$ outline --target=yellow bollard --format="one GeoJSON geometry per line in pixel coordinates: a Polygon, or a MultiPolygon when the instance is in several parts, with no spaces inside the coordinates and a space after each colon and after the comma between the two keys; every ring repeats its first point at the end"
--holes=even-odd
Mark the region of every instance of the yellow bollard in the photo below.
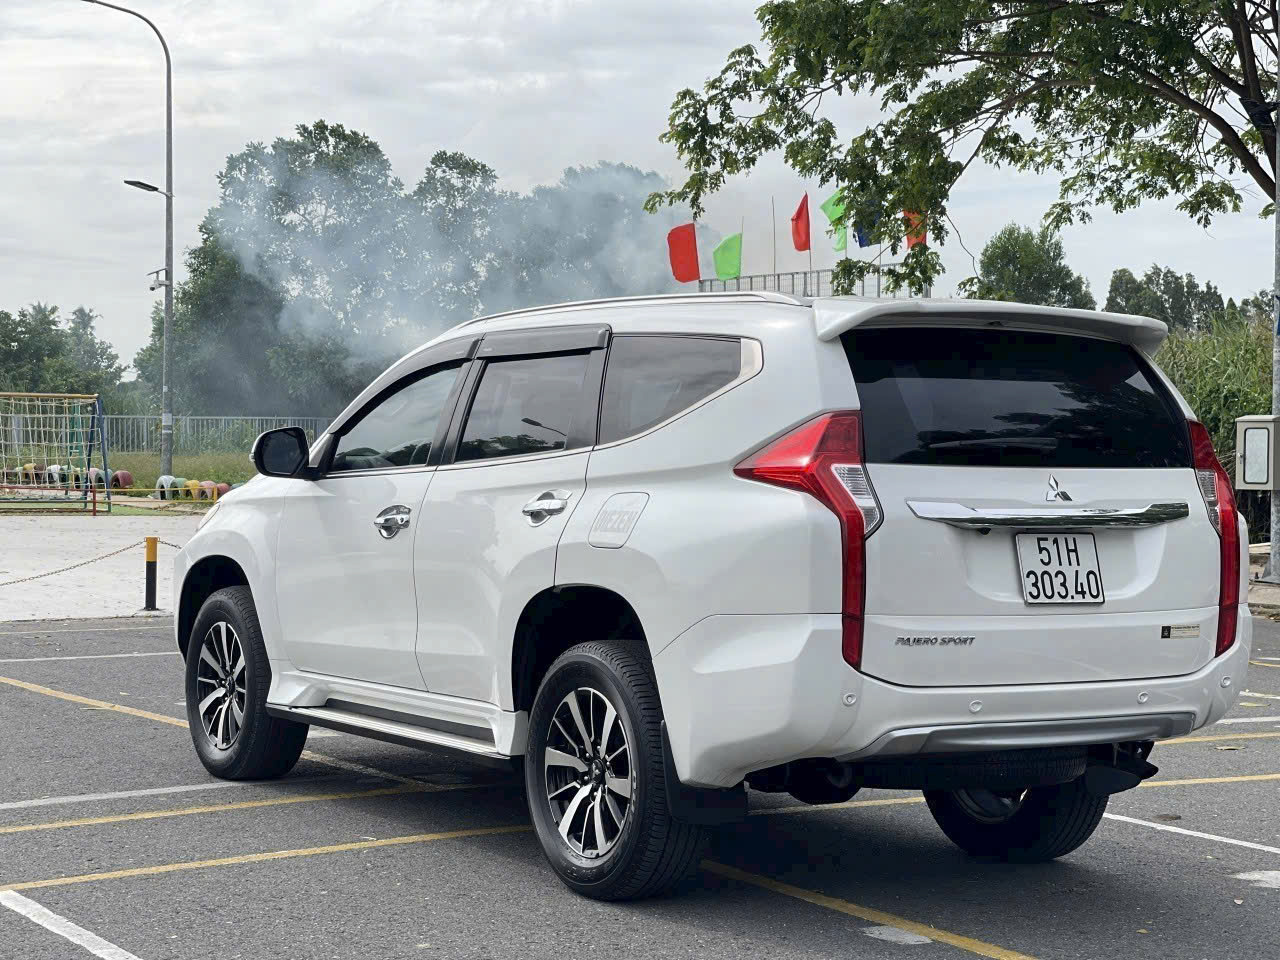
{"type": "Polygon", "coordinates": [[[157,611],[156,598],[158,543],[158,537],[148,536],[145,540],[145,600],[144,611],[157,611]]]}

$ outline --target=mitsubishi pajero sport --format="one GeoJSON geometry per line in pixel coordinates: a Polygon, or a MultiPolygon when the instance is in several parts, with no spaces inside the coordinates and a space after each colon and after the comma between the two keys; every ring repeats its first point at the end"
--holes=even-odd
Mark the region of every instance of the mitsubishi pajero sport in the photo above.
{"type": "Polygon", "coordinates": [[[551,866],[573,890],[602,899],[640,898],[668,887],[696,865],[707,826],[745,814],[748,786],[814,803],[845,802],[861,787],[922,790],[940,829],[971,854],[1037,861],[1070,853],[1097,828],[1110,795],[1150,777],[1152,745],[1218,720],[1245,678],[1251,628],[1245,600],[1247,534],[1205,428],[1150,358],[1167,329],[1148,318],[973,301],[801,299],[766,292],[622,299],[523,310],[459,325],[397,362],[365,389],[313,444],[295,427],[263,433],[253,450],[260,477],[221,500],[176,559],[177,641],[186,659],[186,702],[196,751],[217,777],[279,777],[296,763],[311,725],[491,758],[521,758],[531,820],[551,866]]]}

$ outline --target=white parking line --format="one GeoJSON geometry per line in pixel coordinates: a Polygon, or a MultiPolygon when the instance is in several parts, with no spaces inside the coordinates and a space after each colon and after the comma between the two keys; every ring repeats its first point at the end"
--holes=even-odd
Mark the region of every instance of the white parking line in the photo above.
{"type": "Polygon", "coordinates": [[[1161,831],[1169,832],[1275,854],[1280,854],[1280,848],[1186,829],[1106,812],[1103,816],[1108,819],[1147,827],[1161,831]]]}
{"type": "Polygon", "coordinates": [[[1252,886],[1260,888],[1280,890],[1280,871],[1255,871],[1233,875],[1233,879],[1244,880],[1250,882],[1252,886]]]}
{"type": "MultiPolygon", "coordinates": [[[[0,811],[89,802],[97,802],[219,789],[261,785],[250,782],[228,781],[213,781],[207,783],[100,793],[39,798],[17,801],[0,802],[0,811]]],[[[275,782],[291,784],[311,783],[345,778],[330,776],[317,777],[293,778],[275,782]]]]}
{"type": "Polygon", "coordinates": [[[1280,716],[1251,716],[1247,717],[1242,717],[1223,719],[1217,722],[1221,724],[1246,723],[1256,723],[1267,722],[1280,723],[1280,716]]]}
{"type": "Polygon", "coordinates": [[[33,901],[13,891],[0,892],[0,903],[43,927],[81,947],[102,960],[140,960],[137,956],[103,939],[33,901]]]}
{"type": "Polygon", "coordinates": [[[0,663],[44,662],[74,660],[166,656],[180,656],[180,652],[176,650],[171,651],[141,652],[108,654],[65,656],[18,658],[8,658],[0,659],[0,663]]]}
{"type": "Polygon", "coordinates": [[[52,634],[79,633],[83,634],[107,632],[134,632],[144,630],[164,630],[172,632],[173,628],[172,624],[150,624],[124,627],[86,627],[66,629],[56,629],[0,632],[0,637],[11,636],[43,636],[52,634]]]}

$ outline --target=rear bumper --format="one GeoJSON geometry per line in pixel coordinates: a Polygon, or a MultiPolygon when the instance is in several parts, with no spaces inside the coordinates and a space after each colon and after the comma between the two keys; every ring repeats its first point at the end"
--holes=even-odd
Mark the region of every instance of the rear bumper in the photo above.
{"type": "Polygon", "coordinates": [[[842,661],[840,615],[710,616],[692,627],[653,658],[676,769],[683,782],[704,786],[731,786],[754,770],[806,757],[865,759],[876,756],[985,750],[1174,737],[1216,721],[1231,707],[1246,675],[1253,626],[1246,605],[1241,605],[1236,645],[1202,669],[1186,676],[1129,681],[1023,685],[918,688],[894,685],[853,671],[842,661]]]}

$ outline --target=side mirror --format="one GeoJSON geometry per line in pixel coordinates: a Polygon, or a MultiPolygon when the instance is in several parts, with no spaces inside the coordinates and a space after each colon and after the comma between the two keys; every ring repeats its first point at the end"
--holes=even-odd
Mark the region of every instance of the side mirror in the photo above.
{"type": "Polygon", "coordinates": [[[291,426],[267,431],[258,436],[252,448],[251,459],[257,471],[265,476],[310,478],[307,467],[309,450],[306,434],[301,427],[291,426]]]}

